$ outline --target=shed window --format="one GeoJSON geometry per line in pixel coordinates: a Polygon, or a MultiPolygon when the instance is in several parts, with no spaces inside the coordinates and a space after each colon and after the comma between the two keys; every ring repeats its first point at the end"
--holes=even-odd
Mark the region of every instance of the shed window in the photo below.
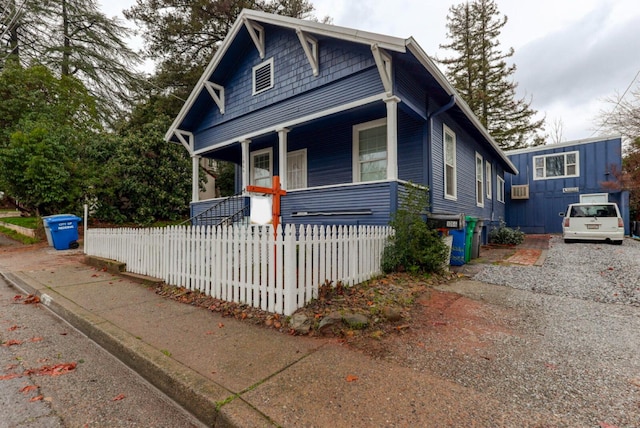
{"type": "Polygon", "coordinates": [[[270,59],[254,67],[253,68],[253,95],[255,95],[265,91],[273,87],[274,83],[273,58],[270,59]]]}
{"type": "Polygon", "coordinates": [[[251,153],[251,184],[263,187],[272,187],[272,148],[261,150],[251,153]]]}
{"type": "Polygon", "coordinates": [[[456,153],[456,137],[454,132],[445,125],[443,131],[444,137],[444,174],[445,178],[444,182],[445,194],[445,198],[450,199],[457,199],[457,176],[456,153]]]}
{"type": "Polygon", "coordinates": [[[368,181],[383,180],[387,178],[387,132],[386,119],[382,119],[354,126],[353,131],[354,157],[354,182],[363,182],[368,181]]]}
{"type": "Polygon", "coordinates": [[[571,152],[556,154],[537,156],[533,157],[534,169],[534,180],[573,177],[578,177],[579,165],[579,152],[575,151],[576,152],[571,152]]]}
{"type": "Polygon", "coordinates": [[[477,206],[484,207],[484,190],[483,167],[483,159],[481,155],[476,152],[476,202],[477,206]]]}

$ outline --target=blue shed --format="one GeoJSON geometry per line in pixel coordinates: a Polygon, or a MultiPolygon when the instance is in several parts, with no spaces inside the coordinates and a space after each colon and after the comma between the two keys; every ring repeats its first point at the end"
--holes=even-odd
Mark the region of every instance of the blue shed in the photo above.
{"type": "Polygon", "coordinates": [[[629,234],[629,191],[616,190],[616,180],[615,173],[621,171],[622,163],[622,142],[620,137],[604,137],[538,146],[524,149],[508,151],[507,155],[521,173],[516,175],[508,174],[506,187],[508,200],[506,215],[506,223],[512,227],[518,227],[526,233],[562,233],[562,218],[558,215],[565,212],[568,204],[584,201],[606,200],[617,203],[622,213],[625,225],[625,233],[629,234]]]}
{"type": "Polygon", "coordinates": [[[236,166],[236,189],[242,214],[231,218],[236,221],[246,214],[248,185],[269,187],[273,176],[278,175],[286,195],[282,197],[281,222],[299,224],[387,225],[407,185],[420,185],[430,188],[430,210],[432,214],[477,217],[484,228],[505,216],[505,174],[519,172],[432,61],[413,38],[404,39],[244,9],[166,134],[167,141],[182,144],[193,158],[193,197],[191,208],[194,223],[227,221],[238,210],[229,208],[230,201],[219,199],[198,200],[198,163],[202,157],[233,162],[236,166]],[[225,215],[206,215],[217,210],[225,215]]]}

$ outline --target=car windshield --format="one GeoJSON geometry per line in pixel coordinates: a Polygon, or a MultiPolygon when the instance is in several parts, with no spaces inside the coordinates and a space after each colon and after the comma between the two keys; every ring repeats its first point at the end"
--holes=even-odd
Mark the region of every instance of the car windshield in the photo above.
{"type": "Polygon", "coordinates": [[[571,207],[570,217],[617,217],[617,213],[613,205],[579,205],[571,207]]]}

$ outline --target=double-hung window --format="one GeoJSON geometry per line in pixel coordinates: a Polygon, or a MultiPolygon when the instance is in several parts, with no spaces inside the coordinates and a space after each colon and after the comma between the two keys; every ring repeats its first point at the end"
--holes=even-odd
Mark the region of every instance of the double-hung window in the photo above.
{"type": "Polygon", "coordinates": [[[445,125],[443,129],[444,172],[444,197],[447,199],[457,199],[457,176],[456,153],[456,137],[454,132],[445,125]]]}
{"type": "Polygon", "coordinates": [[[360,182],[380,180],[385,180],[387,177],[387,132],[386,119],[381,119],[357,125],[353,127],[353,178],[354,182],[360,182]]]}
{"type": "Polygon", "coordinates": [[[499,176],[497,176],[497,190],[496,188],[498,202],[504,203],[505,201],[505,182],[503,178],[499,176]]]}
{"type": "Polygon", "coordinates": [[[272,151],[271,147],[266,149],[260,150],[251,153],[251,176],[250,180],[252,185],[264,187],[272,187],[272,174],[273,170],[272,155],[272,151]]]}
{"type": "Polygon", "coordinates": [[[579,175],[579,154],[578,150],[573,152],[561,153],[537,156],[533,156],[534,176],[534,180],[561,178],[576,177],[579,175]]]}
{"type": "Polygon", "coordinates": [[[487,200],[493,199],[492,198],[492,166],[490,162],[486,160],[485,182],[486,180],[486,196],[487,200]]]}
{"type": "Polygon", "coordinates": [[[476,202],[477,206],[484,207],[484,187],[483,168],[484,164],[482,156],[480,154],[476,153],[475,157],[476,161],[476,202]]]}
{"type": "Polygon", "coordinates": [[[305,149],[288,152],[287,155],[287,190],[291,190],[305,188],[307,187],[307,150],[305,149]]]}

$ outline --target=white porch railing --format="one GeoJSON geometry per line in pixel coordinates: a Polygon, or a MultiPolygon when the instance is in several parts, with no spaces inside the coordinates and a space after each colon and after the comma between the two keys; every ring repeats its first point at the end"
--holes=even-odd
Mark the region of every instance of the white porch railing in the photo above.
{"type": "Polygon", "coordinates": [[[379,274],[382,253],[387,237],[393,232],[390,227],[368,226],[301,226],[297,229],[292,225],[287,225],[283,231],[280,225],[275,236],[273,226],[250,226],[229,227],[192,226],[176,226],[148,229],[125,228],[111,229],[88,229],[85,233],[86,254],[115,260],[125,263],[129,272],[156,277],[164,280],[167,284],[200,291],[215,298],[245,304],[271,312],[290,315],[318,295],[318,286],[326,280],[339,281],[350,286],[367,280],[379,274]]]}

